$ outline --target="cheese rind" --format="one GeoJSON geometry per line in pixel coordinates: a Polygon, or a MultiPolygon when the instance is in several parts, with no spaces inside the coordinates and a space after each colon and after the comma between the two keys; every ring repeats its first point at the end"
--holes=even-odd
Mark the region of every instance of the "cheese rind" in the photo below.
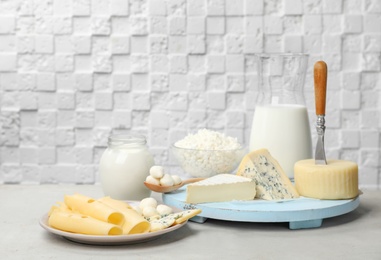
{"type": "Polygon", "coordinates": [[[287,199],[298,198],[299,194],[275,158],[273,158],[267,149],[259,149],[261,150],[252,151],[243,158],[238,168],[237,173],[238,176],[242,176],[253,179],[256,184],[256,198],[267,200],[272,200],[287,199]]]}
{"type": "Polygon", "coordinates": [[[230,174],[219,174],[195,183],[187,185],[187,191],[186,202],[190,203],[223,202],[225,201],[240,200],[253,200],[255,196],[256,191],[255,184],[251,179],[238,176],[230,174]]]}
{"type": "Polygon", "coordinates": [[[358,167],[356,163],[350,161],[338,160],[328,160],[326,165],[316,165],[313,159],[302,160],[295,163],[294,170],[295,184],[298,191],[302,196],[320,199],[348,199],[356,197],[359,193],[358,186],[358,167]]]}

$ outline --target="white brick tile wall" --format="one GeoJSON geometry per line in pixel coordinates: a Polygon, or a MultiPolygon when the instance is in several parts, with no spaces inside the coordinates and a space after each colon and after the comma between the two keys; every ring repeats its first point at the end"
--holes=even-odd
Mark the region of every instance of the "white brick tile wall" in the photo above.
{"type": "MultiPolygon", "coordinates": [[[[314,121],[312,66],[314,61],[324,58],[329,67],[327,109],[327,133],[326,140],[327,156],[352,160],[360,164],[360,186],[381,189],[381,5],[379,0],[285,0],[278,1],[248,0],[44,0],[35,1],[0,1],[0,183],[94,183],[99,181],[98,170],[99,159],[107,144],[107,138],[112,132],[137,131],[147,136],[149,147],[157,162],[166,166],[173,172],[182,173],[169,150],[169,146],[189,132],[205,127],[221,131],[238,138],[243,144],[248,145],[251,124],[257,96],[256,88],[257,80],[254,54],[262,52],[305,52],[311,54],[305,86],[305,96],[312,125],[314,121]]],[[[316,133],[312,130],[312,137],[316,139],[316,133]]]]}

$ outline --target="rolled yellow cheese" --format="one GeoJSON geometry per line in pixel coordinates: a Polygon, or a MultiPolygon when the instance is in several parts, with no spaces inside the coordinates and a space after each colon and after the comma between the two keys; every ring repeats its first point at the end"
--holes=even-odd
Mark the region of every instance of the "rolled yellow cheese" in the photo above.
{"type": "Polygon", "coordinates": [[[70,209],[65,203],[61,202],[57,202],[57,205],[53,205],[48,213],[48,217],[49,216],[51,215],[53,211],[58,210],[58,211],[62,211],[70,213],[73,212],[70,209]]]}
{"type": "Polygon", "coordinates": [[[307,160],[302,160],[295,163],[294,168],[294,176],[295,186],[300,195],[302,196],[320,199],[348,199],[356,197],[359,193],[358,186],[358,167],[356,163],[350,161],[338,160],[328,160],[326,165],[316,165],[314,159],[309,159],[307,160]]]}
{"type": "Polygon", "coordinates": [[[117,225],[122,226],[125,221],[124,215],[113,208],[102,203],[90,197],[85,196],[80,194],[75,194],[73,195],[66,195],[64,199],[66,205],[73,211],[80,213],[84,215],[90,216],[96,219],[107,222],[117,225]]]}
{"type": "Polygon", "coordinates": [[[68,232],[84,234],[91,235],[122,235],[122,228],[116,225],[112,224],[77,213],[72,213],[59,210],[53,210],[50,215],[48,222],[51,227],[68,232]]]}
{"type": "Polygon", "coordinates": [[[128,234],[137,234],[146,233],[150,231],[150,223],[142,216],[137,212],[127,203],[119,200],[115,200],[109,197],[102,197],[98,201],[122,213],[125,219],[125,221],[122,227],[123,231],[123,234],[127,235],[128,234]]]}

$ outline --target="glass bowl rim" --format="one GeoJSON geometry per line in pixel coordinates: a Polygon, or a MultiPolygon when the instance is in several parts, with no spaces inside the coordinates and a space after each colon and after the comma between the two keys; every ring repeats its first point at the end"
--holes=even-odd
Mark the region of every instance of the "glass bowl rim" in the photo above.
{"type": "Polygon", "coordinates": [[[245,149],[245,147],[243,146],[238,147],[240,148],[228,149],[209,149],[191,148],[187,148],[176,146],[175,142],[174,144],[171,145],[171,148],[180,149],[178,150],[193,151],[210,152],[229,152],[238,151],[242,150],[243,152],[245,149]]]}

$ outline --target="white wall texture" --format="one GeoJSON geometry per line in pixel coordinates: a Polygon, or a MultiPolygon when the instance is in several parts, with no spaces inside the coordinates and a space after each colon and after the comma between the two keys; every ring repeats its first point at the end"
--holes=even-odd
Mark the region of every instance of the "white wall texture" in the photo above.
{"type": "Polygon", "coordinates": [[[227,133],[247,145],[255,103],[255,75],[254,52],[306,52],[310,57],[305,87],[306,103],[309,109],[313,138],[315,144],[312,66],[320,58],[327,62],[329,69],[326,126],[326,146],[328,157],[352,160],[359,164],[361,188],[381,189],[381,75],[381,1],[377,0],[1,0],[0,5],[0,101],[1,111],[0,160],[1,164],[0,183],[44,184],[49,183],[98,183],[98,163],[107,143],[107,137],[114,131],[138,131],[147,136],[149,148],[154,155],[156,162],[175,172],[179,171],[168,149],[171,143],[200,128],[207,128],[227,133]]]}

